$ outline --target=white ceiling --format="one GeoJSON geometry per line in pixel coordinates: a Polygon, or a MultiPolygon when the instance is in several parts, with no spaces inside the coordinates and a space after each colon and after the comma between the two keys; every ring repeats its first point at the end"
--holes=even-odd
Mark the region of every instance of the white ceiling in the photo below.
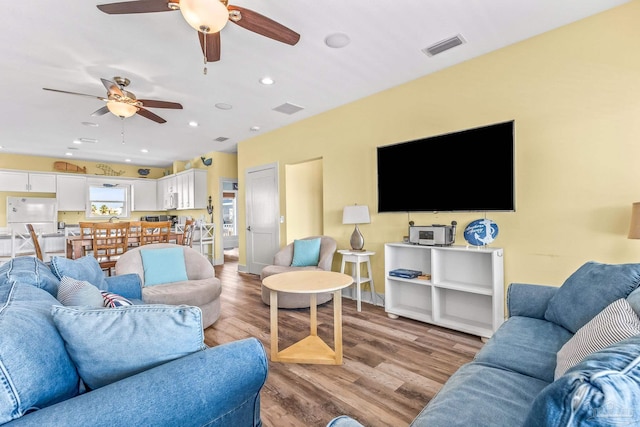
{"type": "Polygon", "coordinates": [[[207,64],[208,74],[203,75],[203,59],[196,31],[189,27],[179,11],[109,16],[95,7],[110,0],[33,0],[5,2],[0,20],[2,70],[0,82],[3,109],[0,119],[0,152],[64,158],[70,147],[77,148],[67,160],[77,159],[116,163],[166,167],[176,160],[188,160],[210,151],[235,152],[239,142],[434,72],[627,2],[623,0],[445,0],[230,0],[230,4],[252,9],[300,33],[300,43],[292,47],[258,35],[229,22],[221,33],[221,61],[207,64]],[[100,78],[112,80],[115,75],[131,79],[128,89],[139,98],[182,103],[183,110],[149,109],[168,121],[161,125],[138,115],[123,120],[111,114],[95,117],[89,115],[106,104],[100,99],[45,91],[43,87],[98,96],[107,96],[100,78]],[[460,33],[468,43],[430,58],[421,49],[460,33]],[[332,33],[346,33],[352,42],[341,50],[327,47],[323,40],[332,33]],[[291,116],[272,110],[285,102],[305,108],[291,116]],[[272,86],[260,85],[259,79],[268,75],[276,81],[272,86]],[[95,138],[97,143],[72,144],[78,138],[95,138]],[[233,105],[231,110],[217,109],[217,102],[233,105]],[[198,121],[199,127],[189,127],[189,121],[198,121]],[[96,123],[98,127],[85,126],[82,122],[96,123]],[[215,142],[218,137],[230,138],[224,142],[215,142]]]}

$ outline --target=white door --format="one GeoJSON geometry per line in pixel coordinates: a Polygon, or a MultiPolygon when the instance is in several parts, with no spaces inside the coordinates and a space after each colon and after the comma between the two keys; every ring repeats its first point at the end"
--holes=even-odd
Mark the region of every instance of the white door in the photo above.
{"type": "Polygon", "coordinates": [[[278,185],[277,164],[271,164],[249,169],[246,173],[246,223],[247,227],[246,236],[247,271],[252,274],[259,274],[264,266],[272,264],[274,255],[279,249],[279,204],[278,185]]]}

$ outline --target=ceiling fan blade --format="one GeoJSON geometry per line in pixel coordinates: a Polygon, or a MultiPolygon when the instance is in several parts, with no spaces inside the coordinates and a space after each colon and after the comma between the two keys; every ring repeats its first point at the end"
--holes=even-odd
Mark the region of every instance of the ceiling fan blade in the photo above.
{"type": "Polygon", "coordinates": [[[139,108],[137,112],[137,114],[138,114],[146,118],[156,122],[159,123],[164,123],[167,121],[166,120],[147,110],[143,108],[139,108]]]}
{"type": "Polygon", "coordinates": [[[198,30],[198,35],[203,53],[205,53],[205,36],[206,38],[206,54],[207,62],[215,62],[220,60],[221,51],[221,47],[220,32],[213,33],[209,33],[205,34],[199,31],[198,30]]]}
{"type": "Polygon", "coordinates": [[[43,88],[43,90],[51,91],[56,92],[62,93],[69,94],[84,96],[98,99],[103,101],[107,101],[108,99],[98,96],[86,94],[73,92],[60,90],[47,88],[43,88]]]}
{"type": "Polygon", "coordinates": [[[142,103],[144,107],[157,108],[178,109],[182,109],[183,107],[181,104],[173,102],[161,101],[155,100],[141,99],[137,99],[142,103]]]}
{"type": "Polygon", "coordinates": [[[229,20],[246,29],[277,41],[294,46],[300,40],[300,35],[292,30],[260,14],[249,9],[230,5],[228,8],[229,12],[236,11],[240,12],[241,17],[238,21],[231,19],[229,20]]]}
{"type": "Polygon", "coordinates": [[[105,104],[105,106],[95,111],[90,115],[92,116],[101,116],[108,113],[109,111],[108,107],[105,104]]]}
{"type": "Polygon", "coordinates": [[[173,11],[168,6],[169,0],[141,0],[139,1],[131,1],[98,5],[97,8],[103,12],[109,14],[122,14],[143,13],[156,12],[173,11]]]}
{"type": "Polygon", "coordinates": [[[109,96],[114,95],[118,95],[119,97],[123,97],[125,96],[119,86],[114,82],[112,82],[103,78],[101,78],[101,80],[106,89],[107,89],[109,96]]]}

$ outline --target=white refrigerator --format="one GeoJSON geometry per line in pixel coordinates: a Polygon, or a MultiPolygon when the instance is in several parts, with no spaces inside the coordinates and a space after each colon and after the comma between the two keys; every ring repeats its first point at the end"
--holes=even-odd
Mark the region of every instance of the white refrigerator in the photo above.
{"type": "Polygon", "coordinates": [[[53,198],[7,197],[7,226],[16,232],[22,234],[27,233],[26,224],[31,223],[38,234],[54,233],[57,232],[57,200],[53,198]]]}

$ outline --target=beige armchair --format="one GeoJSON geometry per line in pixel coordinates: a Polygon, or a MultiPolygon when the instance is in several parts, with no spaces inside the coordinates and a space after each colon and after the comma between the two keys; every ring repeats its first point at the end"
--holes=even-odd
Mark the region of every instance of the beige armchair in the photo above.
{"type": "MultiPolygon", "coordinates": [[[[294,253],[294,243],[288,244],[275,254],[273,265],[269,265],[263,268],[261,272],[261,280],[269,276],[290,271],[309,270],[320,270],[331,271],[333,257],[337,248],[337,242],[332,238],[328,236],[313,236],[302,239],[305,240],[321,237],[319,262],[317,266],[297,267],[291,266],[294,253]]],[[[278,297],[278,308],[306,308],[310,306],[310,297],[306,294],[298,294],[283,292],[279,292],[278,297]]],[[[323,304],[331,300],[333,293],[317,293],[317,305],[323,304]]],[[[270,290],[262,285],[262,300],[266,305],[270,305],[270,290]]]]}
{"type": "Polygon", "coordinates": [[[192,248],[170,243],[156,243],[151,245],[146,245],[131,249],[121,256],[116,263],[116,275],[134,273],[139,275],[143,283],[142,294],[143,302],[151,304],[163,304],[178,305],[183,304],[200,307],[202,314],[203,328],[210,326],[219,318],[221,306],[220,300],[221,290],[221,281],[215,277],[215,271],[213,266],[207,258],[192,248]],[[184,250],[185,265],[188,281],[183,281],[149,286],[145,286],[143,261],[140,252],[142,250],[155,250],[169,247],[178,247],[184,250]]]}

